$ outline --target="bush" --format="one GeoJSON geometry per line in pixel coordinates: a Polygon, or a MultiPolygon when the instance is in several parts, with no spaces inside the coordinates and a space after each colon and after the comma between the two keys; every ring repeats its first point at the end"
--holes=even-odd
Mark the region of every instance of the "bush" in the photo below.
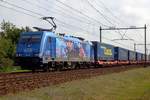
{"type": "Polygon", "coordinates": [[[9,22],[5,22],[3,19],[3,21],[0,25],[0,67],[1,67],[0,69],[4,70],[8,70],[12,68],[10,67],[14,64],[13,63],[15,56],[16,49],[16,45],[19,39],[19,37],[21,32],[31,31],[32,30],[28,27],[22,28],[24,27],[20,28],[16,27],[16,26],[9,22]]]}
{"type": "Polygon", "coordinates": [[[12,60],[8,58],[2,58],[0,61],[0,65],[1,63],[0,68],[1,73],[2,72],[6,72],[12,70],[13,70],[13,66],[12,68],[13,64],[13,60],[12,60]]]}
{"type": "Polygon", "coordinates": [[[1,65],[6,67],[11,66],[13,66],[13,60],[12,60],[8,58],[2,58],[1,61],[1,65]]]}
{"type": "Polygon", "coordinates": [[[11,41],[7,39],[3,38],[0,38],[0,58],[12,58],[14,56],[15,52],[15,45],[13,45],[11,41]]]}

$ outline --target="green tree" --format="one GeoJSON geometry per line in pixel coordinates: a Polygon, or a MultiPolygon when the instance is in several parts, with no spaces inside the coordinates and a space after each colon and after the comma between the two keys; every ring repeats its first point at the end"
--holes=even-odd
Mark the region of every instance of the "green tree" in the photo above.
{"type": "Polygon", "coordinates": [[[4,32],[1,32],[1,36],[12,41],[13,44],[19,43],[18,42],[20,35],[21,32],[25,32],[32,31],[29,27],[22,28],[24,27],[20,28],[16,27],[16,26],[9,22],[5,22],[3,19],[3,22],[1,24],[1,30],[4,32]]]}
{"type": "Polygon", "coordinates": [[[5,65],[12,65],[12,62],[14,62],[10,59],[13,59],[15,52],[15,47],[10,40],[4,39],[6,38],[1,38],[0,41],[0,64],[4,66],[5,65]]]}
{"type": "Polygon", "coordinates": [[[13,61],[15,56],[16,46],[16,45],[18,42],[20,35],[21,32],[25,32],[32,31],[29,27],[21,28],[16,27],[15,25],[9,22],[5,22],[3,19],[3,22],[1,24],[1,29],[2,31],[0,33],[0,66],[9,66],[11,65],[13,61]]]}

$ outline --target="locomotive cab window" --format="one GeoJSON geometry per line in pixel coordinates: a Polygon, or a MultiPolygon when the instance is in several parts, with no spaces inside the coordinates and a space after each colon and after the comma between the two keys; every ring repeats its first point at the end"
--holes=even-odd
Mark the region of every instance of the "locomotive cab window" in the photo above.
{"type": "Polygon", "coordinates": [[[41,40],[41,36],[39,35],[23,35],[22,37],[21,35],[20,43],[39,43],[41,40]]]}
{"type": "Polygon", "coordinates": [[[33,35],[31,41],[32,43],[36,43],[40,42],[41,38],[41,37],[37,35],[33,35]]]}
{"type": "Polygon", "coordinates": [[[28,42],[31,37],[32,36],[21,36],[20,42],[23,43],[28,42]]]}

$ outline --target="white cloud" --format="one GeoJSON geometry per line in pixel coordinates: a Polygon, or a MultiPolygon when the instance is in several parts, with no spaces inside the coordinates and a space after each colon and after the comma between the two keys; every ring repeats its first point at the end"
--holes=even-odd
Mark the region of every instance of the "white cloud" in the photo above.
{"type": "MultiPolygon", "coordinates": [[[[46,16],[53,16],[57,18],[58,20],[62,21],[68,25],[64,24],[63,24],[57,21],[56,20],[58,27],[57,31],[59,32],[72,33],[75,35],[79,35],[91,40],[99,40],[99,28],[100,24],[92,20],[90,20],[81,14],[74,11],[57,2],[54,0],[26,0],[31,2],[34,4],[29,4],[26,2],[22,0],[10,0],[7,2],[10,2],[22,7],[33,11],[39,13],[43,14],[46,16]],[[37,7],[36,5],[39,5],[43,7],[37,7]]],[[[150,2],[149,0],[113,0],[107,0],[103,1],[95,0],[96,1],[89,0],[91,4],[92,4],[100,11],[105,15],[110,18],[109,20],[113,22],[115,24],[114,20],[120,23],[119,25],[120,27],[125,26],[135,25],[138,26],[142,26],[145,24],[149,24],[150,16],[149,18],[150,14],[149,12],[150,8],[149,4],[150,2]],[[102,2],[112,11],[110,13],[105,7],[101,2],[102,2]],[[111,14],[112,13],[118,18],[116,18],[111,14]]],[[[41,20],[16,12],[13,11],[2,7],[0,7],[0,21],[4,20],[2,19],[8,20],[12,22],[18,26],[31,26],[29,27],[35,26],[48,28],[50,24],[41,21],[41,20]]],[[[60,0],[73,8],[77,9],[81,12],[88,16],[101,22],[108,25],[112,25],[107,21],[87,3],[87,0],[60,0]]],[[[143,39],[144,35],[143,30],[141,31],[127,31],[128,38],[129,37],[135,39],[136,41],[143,42],[143,39]]],[[[118,33],[108,31],[104,32],[103,31],[103,36],[110,39],[111,40],[116,38],[120,38],[120,34],[119,36],[118,33]]],[[[133,47],[133,42],[131,41],[116,41],[128,46],[128,48],[132,49],[133,47]]],[[[102,40],[107,43],[116,44],[111,41],[109,41],[105,39],[102,40]]],[[[150,35],[149,32],[147,37],[149,44],[150,42],[150,35]]],[[[9,6],[5,4],[0,1],[0,4],[9,6]]]]}

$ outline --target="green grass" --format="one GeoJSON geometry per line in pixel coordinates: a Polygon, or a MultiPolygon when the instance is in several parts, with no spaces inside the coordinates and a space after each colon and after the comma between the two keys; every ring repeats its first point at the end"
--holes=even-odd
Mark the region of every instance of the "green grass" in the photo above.
{"type": "MultiPolygon", "coordinates": [[[[8,71],[9,73],[12,72],[12,73],[15,72],[30,72],[32,70],[24,70],[18,69],[20,70],[14,70],[8,71]]],[[[6,73],[7,73],[7,72],[6,71],[6,73]]]]}
{"type": "Polygon", "coordinates": [[[0,68],[0,72],[6,73],[15,72],[27,72],[32,70],[22,70],[20,66],[9,66],[7,67],[2,67],[0,68]]]}
{"type": "Polygon", "coordinates": [[[140,69],[136,69],[124,72],[111,74],[107,75],[100,76],[89,79],[79,80],[66,83],[58,85],[48,87],[34,90],[33,91],[23,92],[16,94],[10,94],[6,96],[0,97],[0,100],[150,100],[150,68],[138,68],[140,69]]]}

